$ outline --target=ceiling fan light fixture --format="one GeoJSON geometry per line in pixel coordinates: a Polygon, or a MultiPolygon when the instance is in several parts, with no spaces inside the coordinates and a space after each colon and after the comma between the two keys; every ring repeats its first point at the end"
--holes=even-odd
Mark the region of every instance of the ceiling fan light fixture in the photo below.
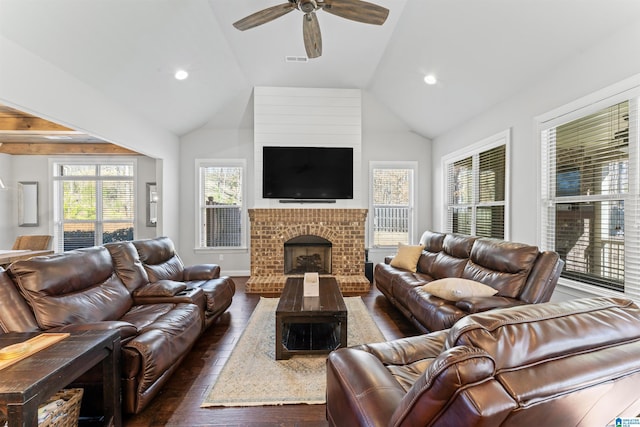
{"type": "Polygon", "coordinates": [[[242,31],[264,24],[291,12],[296,9],[304,13],[303,30],[303,37],[308,59],[322,56],[322,43],[319,25],[314,12],[323,10],[331,14],[354,21],[374,25],[382,25],[387,19],[389,12],[387,8],[362,0],[289,0],[285,3],[266,8],[245,17],[233,23],[234,27],[242,31]]]}
{"type": "Polygon", "coordinates": [[[429,74],[424,77],[424,82],[428,85],[434,85],[437,83],[437,79],[435,75],[431,74],[429,74]]]}

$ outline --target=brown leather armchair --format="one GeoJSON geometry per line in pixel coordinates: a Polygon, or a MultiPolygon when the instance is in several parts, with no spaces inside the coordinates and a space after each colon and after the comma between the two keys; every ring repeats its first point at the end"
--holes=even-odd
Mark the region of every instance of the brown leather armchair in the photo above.
{"type": "Polygon", "coordinates": [[[499,426],[503,427],[518,426],[607,426],[616,417],[636,417],[640,412],[640,394],[636,386],[640,380],[640,309],[629,300],[610,298],[592,298],[556,303],[546,303],[494,310],[468,316],[460,320],[450,329],[398,340],[340,349],[331,353],[327,361],[327,418],[331,426],[499,426]]]}

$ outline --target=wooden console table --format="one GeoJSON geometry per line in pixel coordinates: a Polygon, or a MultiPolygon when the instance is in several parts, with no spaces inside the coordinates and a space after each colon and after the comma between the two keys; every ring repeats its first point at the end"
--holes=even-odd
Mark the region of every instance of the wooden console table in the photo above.
{"type": "Polygon", "coordinates": [[[52,250],[0,250],[0,266],[6,267],[13,262],[22,259],[27,259],[35,256],[44,255],[49,255],[55,252],[52,250]]]}
{"type": "MultiPolygon", "coordinates": [[[[38,407],[56,392],[65,387],[97,364],[102,363],[104,404],[104,426],[121,426],[120,364],[120,338],[117,330],[100,331],[72,332],[70,336],[18,362],[0,370],[0,408],[7,413],[8,426],[36,426],[38,407]]],[[[0,348],[24,341],[40,333],[9,333],[0,335],[0,348]]]]}

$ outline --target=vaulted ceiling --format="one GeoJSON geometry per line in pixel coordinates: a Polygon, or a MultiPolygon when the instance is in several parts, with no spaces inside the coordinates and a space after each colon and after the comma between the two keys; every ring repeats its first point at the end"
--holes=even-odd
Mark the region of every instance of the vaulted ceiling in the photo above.
{"type": "MultiPolygon", "coordinates": [[[[181,136],[208,123],[238,99],[246,98],[254,86],[281,86],[359,88],[367,91],[415,132],[428,138],[436,137],[531,85],[562,63],[624,27],[640,24],[640,0],[372,0],[391,11],[383,26],[358,23],[318,10],[324,52],[320,58],[287,62],[285,57],[304,58],[301,11],[294,11],[268,23],[246,31],[238,31],[231,24],[252,13],[284,1],[274,0],[0,0],[0,34],[106,95],[125,110],[181,136]],[[177,68],[189,71],[189,78],[181,82],[172,77],[177,68]],[[432,72],[440,81],[434,86],[425,85],[422,78],[432,72]]],[[[630,42],[630,55],[637,44],[630,42]]],[[[8,136],[0,131],[0,141],[8,136]]]]}

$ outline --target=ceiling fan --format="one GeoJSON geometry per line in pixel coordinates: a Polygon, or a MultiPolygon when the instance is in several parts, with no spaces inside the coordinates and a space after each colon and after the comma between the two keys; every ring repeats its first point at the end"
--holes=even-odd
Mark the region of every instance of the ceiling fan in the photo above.
{"type": "Polygon", "coordinates": [[[361,0],[290,0],[286,3],[267,8],[252,14],[234,23],[234,27],[243,31],[267,23],[296,9],[304,13],[303,20],[303,35],[306,52],[309,58],[316,58],[322,55],[322,44],[320,27],[315,12],[320,9],[340,17],[359,22],[377,25],[383,25],[389,13],[389,9],[361,0]]]}

